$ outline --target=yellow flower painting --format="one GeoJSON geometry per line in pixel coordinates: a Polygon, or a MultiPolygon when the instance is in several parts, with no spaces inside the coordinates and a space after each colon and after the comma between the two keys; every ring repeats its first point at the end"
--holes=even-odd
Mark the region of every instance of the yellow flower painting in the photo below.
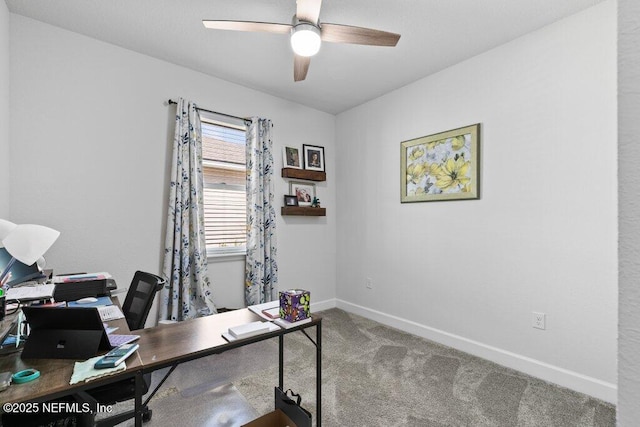
{"type": "Polygon", "coordinates": [[[401,202],[410,202],[444,200],[475,199],[479,197],[478,186],[479,168],[478,161],[478,155],[480,124],[473,125],[407,141],[401,142],[401,202]]]}
{"type": "Polygon", "coordinates": [[[470,163],[469,161],[465,161],[463,157],[458,157],[457,160],[450,158],[441,165],[437,165],[436,186],[442,190],[453,189],[461,189],[472,180],[469,175],[470,163]]]}

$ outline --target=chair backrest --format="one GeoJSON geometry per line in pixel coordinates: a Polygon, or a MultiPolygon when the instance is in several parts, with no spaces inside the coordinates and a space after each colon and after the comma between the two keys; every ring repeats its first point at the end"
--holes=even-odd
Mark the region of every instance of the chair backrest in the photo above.
{"type": "Polygon", "coordinates": [[[145,323],[156,293],[164,286],[166,280],[153,274],[140,271],[136,271],[128,291],[122,308],[129,327],[131,331],[144,328],[145,323]]]}

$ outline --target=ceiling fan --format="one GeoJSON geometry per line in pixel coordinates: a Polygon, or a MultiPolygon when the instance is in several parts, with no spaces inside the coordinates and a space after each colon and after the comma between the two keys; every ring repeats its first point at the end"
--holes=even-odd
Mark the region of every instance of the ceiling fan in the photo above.
{"type": "Polygon", "coordinates": [[[297,0],[297,10],[291,25],[285,24],[250,21],[208,20],[202,20],[206,28],[213,29],[291,34],[291,44],[294,51],[294,81],[301,81],[305,79],[309,68],[311,57],[318,52],[322,41],[338,43],[345,43],[378,46],[395,46],[400,38],[398,34],[372,29],[338,24],[322,23],[318,22],[322,0],[297,0]]]}

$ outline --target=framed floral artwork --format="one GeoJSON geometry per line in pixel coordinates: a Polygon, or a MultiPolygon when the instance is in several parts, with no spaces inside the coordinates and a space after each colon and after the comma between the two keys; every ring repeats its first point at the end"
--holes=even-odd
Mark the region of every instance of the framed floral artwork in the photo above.
{"type": "Polygon", "coordinates": [[[480,123],[402,142],[401,143],[401,203],[450,200],[479,199],[479,151],[480,123]]]}

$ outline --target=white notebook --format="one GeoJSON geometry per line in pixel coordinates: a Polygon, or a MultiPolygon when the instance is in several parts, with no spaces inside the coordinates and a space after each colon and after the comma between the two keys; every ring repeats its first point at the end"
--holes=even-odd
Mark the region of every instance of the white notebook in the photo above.
{"type": "Polygon", "coordinates": [[[238,339],[245,338],[265,332],[269,331],[269,327],[268,322],[256,321],[254,322],[248,323],[235,326],[228,329],[229,334],[238,339]]]}
{"type": "Polygon", "coordinates": [[[109,305],[107,306],[102,306],[98,307],[98,311],[99,311],[101,318],[103,322],[107,322],[112,320],[121,319],[125,317],[120,308],[116,305],[109,305]]]}
{"type": "Polygon", "coordinates": [[[275,300],[270,302],[254,305],[248,307],[249,310],[255,313],[264,319],[269,321],[274,320],[263,313],[263,310],[268,309],[279,307],[279,300],[275,300]]]}
{"type": "Polygon", "coordinates": [[[222,335],[223,338],[230,342],[238,339],[247,338],[257,335],[263,334],[267,332],[271,332],[276,331],[281,328],[271,322],[262,322],[258,321],[253,323],[261,323],[261,326],[246,326],[251,324],[251,323],[247,323],[243,325],[240,325],[229,328],[229,332],[224,332],[222,335]],[[235,336],[230,333],[232,329],[235,334],[243,334],[239,336],[235,336]],[[245,328],[236,329],[239,327],[247,327],[245,328]]]}

